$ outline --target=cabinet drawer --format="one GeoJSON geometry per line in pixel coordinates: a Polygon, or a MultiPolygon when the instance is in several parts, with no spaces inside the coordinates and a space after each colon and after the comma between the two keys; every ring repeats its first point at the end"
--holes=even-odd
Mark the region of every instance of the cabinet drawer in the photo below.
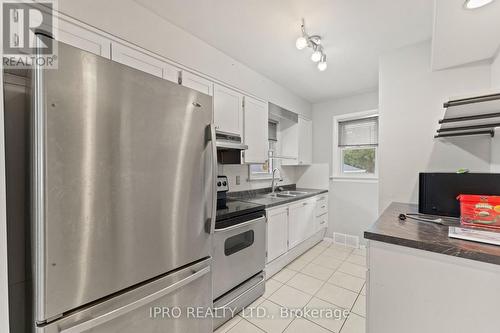
{"type": "Polygon", "coordinates": [[[328,215],[327,213],[320,216],[318,216],[315,218],[316,230],[319,230],[323,228],[328,228],[328,215]]]}
{"type": "Polygon", "coordinates": [[[316,202],[315,215],[317,217],[318,217],[328,212],[328,196],[326,195],[322,195],[320,196],[319,196],[316,202]]]}

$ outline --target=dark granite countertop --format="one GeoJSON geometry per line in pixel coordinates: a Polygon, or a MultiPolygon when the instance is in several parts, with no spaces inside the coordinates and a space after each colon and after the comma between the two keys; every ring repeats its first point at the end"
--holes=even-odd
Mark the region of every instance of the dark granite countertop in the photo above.
{"type": "Polygon", "coordinates": [[[328,193],[328,190],[314,189],[298,188],[293,183],[292,185],[278,186],[285,191],[294,191],[307,192],[307,194],[297,195],[299,196],[286,198],[280,197],[271,197],[267,195],[271,192],[271,188],[266,188],[255,190],[244,191],[236,192],[232,192],[228,193],[228,197],[234,199],[253,203],[263,205],[267,208],[287,204],[292,202],[301,200],[318,195],[324,193],[328,193]]]}
{"type": "Polygon", "coordinates": [[[397,203],[392,203],[382,214],[370,229],[364,233],[364,238],[368,239],[422,250],[489,263],[500,265],[500,246],[491,245],[475,242],[449,238],[448,235],[448,226],[427,222],[423,222],[410,219],[401,222],[398,217],[400,213],[414,213],[418,212],[418,206],[413,204],[397,203]]]}

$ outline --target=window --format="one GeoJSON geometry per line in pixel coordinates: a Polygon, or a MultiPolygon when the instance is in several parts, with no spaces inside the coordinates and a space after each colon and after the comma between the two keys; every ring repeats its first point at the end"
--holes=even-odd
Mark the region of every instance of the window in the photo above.
{"type": "Polygon", "coordinates": [[[334,170],[335,175],[341,177],[377,177],[378,172],[377,167],[378,131],[378,116],[372,112],[368,113],[359,114],[355,117],[350,116],[336,117],[334,125],[338,133],[334,135],[334,149],[338,152],[333,156],[335,157],[334,170]]]}
{"type": "Polygon", "coordinates": [[[267,161],[263,164],[249,164],[249,180],[272,179],[272,171],[276,164],[276,160],[272,158],[274,154],[276,141],[269,140],[269,152],[268,150],[269,157],[267,161]]]}

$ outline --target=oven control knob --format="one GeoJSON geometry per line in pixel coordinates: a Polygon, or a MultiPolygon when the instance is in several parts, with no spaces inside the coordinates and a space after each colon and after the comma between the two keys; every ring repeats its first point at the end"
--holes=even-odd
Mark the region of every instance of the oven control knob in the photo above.
{"type": "Polygon", "coordinates": [[[225,181],[221,184],[224,186],[228,185],[227,184],[227,182],[225,181]]]}
{"type": "Polygon", "coordinates": [[[221,181],[217,182],[217,186],[220,187],[221,186],[221,182],[219,182],[221,181]]]}

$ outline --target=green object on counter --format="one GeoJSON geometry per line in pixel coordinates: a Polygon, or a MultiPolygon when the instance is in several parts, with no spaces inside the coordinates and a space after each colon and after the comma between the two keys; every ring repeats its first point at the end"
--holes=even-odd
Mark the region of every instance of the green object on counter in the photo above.
{"type": "Polygon", "coordinates": [[[455,172],[458,174],[462,174],[471,172],[469,171],[471,170],[464,168],[460,168],[462,169],[459,169],[455,172]]]}

